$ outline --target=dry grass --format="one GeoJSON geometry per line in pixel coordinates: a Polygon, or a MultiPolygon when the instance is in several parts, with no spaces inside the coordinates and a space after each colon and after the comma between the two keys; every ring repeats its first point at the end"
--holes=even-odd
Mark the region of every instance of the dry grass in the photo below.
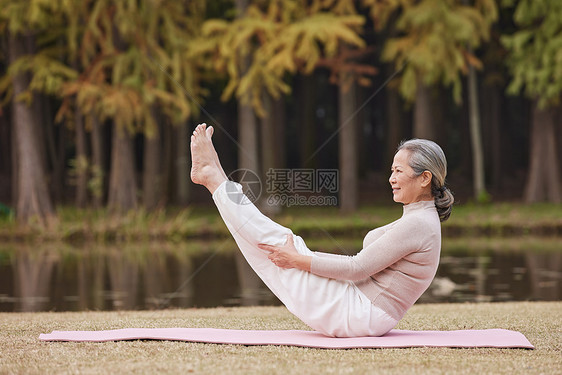
{"type": "Polygon", "coordinates": [[[512,374],[558,374],[562,372],[562,302],[525,302],[517,303],[415,305],[397,328],[404,329],[437,329],[441,330],[501,328],[521,331],[535,346],[536,350],[510,349],[457,349],[435,348],[327,350],[292,347],[223,345],[162,341],[128,341],[101,343],[84,343],[42,342],[38,340],[39,334],[59,330],[94,330],[133,327],[208,327],[242,329],[307,329],[304,325],[282,307],[224,308],[121,312],[38,313],[0,313],[0,373],[78,373],[82,374],[131,373],[194,373],[225,374],[279,373],[320,374],[342,373],[357,374],[369,373],[416,374],[483,374],[487,373],[512,374]]]}

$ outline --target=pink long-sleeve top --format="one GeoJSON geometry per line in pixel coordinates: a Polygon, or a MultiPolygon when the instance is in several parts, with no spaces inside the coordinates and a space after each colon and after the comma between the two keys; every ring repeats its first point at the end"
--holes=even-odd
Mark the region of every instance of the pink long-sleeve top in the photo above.
{"type": "Polygon", "coordinates": [[[418,201],[404,206],[401,218],[389,224],[371,231],[364,238],[362,250],[355,256],[337,255],[317,252],[311,263],[311,272],[320,276],[341,280],[350,280],[377,306],[394,318],[400,320],[408,310],[429,286],[435,275],[438,266],[441,246],[441,225],[435,205],[433,201],[418,201]]]}

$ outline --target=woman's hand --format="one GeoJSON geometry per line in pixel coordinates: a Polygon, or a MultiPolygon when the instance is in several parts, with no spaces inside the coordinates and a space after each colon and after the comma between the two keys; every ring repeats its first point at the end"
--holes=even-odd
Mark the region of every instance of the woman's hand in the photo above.
{"type": "Polygon", "coordinates": [[[258,244],[259,248],[270,252],[268,257],[276,266],[287,269],[294,268],[309,271],[310,269],[310,257],[301,255],[297,251],[294,242],[292,234],[288,234],[286,243],[282,246],[276,246],[265,244],[258,244]]]}

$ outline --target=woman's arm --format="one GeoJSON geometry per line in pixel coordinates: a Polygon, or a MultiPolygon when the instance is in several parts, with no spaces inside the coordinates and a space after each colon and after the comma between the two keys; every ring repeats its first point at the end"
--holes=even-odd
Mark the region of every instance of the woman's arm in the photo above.
{"type": "Polygon", "coordinates": [[[394,263],[405,255],[410,247],[408,243],[412,237],[401,238],[397,237],[402,231],[389,231],[376,241],[360,251],[357,255],[352,256],[331,254],[327,256],[307,256],[299,253],[294,245],[293,235],[288,234],[286,243],[280,247],[266,244],[258,244],[259,249],[269,251],[268,258],[279,267],[287,269],[295,268],[316,274],[320,276],[337,279],[356,281],[364,279],[394,263]]]}
{"type": "Polygon", "coordinates": [[[295,268],[307,271],[320,276],[336,279],[356,281],[364,279],[390,266],[407,255],[422,248],[422,243],[432,230],[421,220],[412,218],[407,220],[403,220],[387,230],[383,235],[363,249],[358,254],[353,256],[330,254],[326,256],[307,256],[299,254],[294,245],[292,235],[288,236],[287,242],[282,246],[276,246],[261,244],[257,245],[262,249],[270,252],[269,259],[278,266],[284,268],[295,268]]]}
{"type": "Polygon", "coordinates": [[[333,258],[331,259],[342,258],[340,257],[345,256],[347,255],[331,253],[318,251],[313,251],[314,255],[323,258],[333,258]]]}
{"type": "Polygon", "coordinates": [[[423,244],[431,234],[431,228],[422,220],[415,217],[400,221],[386,230],[384,234],[361,250],[358,254],[353,256],[325,257],[315,257],[311,259],[311,273],[321,276],[335,279],[356,281],[365,279],[389,267],[412,252],[423,249],[423,244]]]}
{"type": "Polygon", "coordinates": [[[298,253],[294,244],[293,235],[288,233],[286,243],[282,246],[275,246],[264,244],[258,244],[259,248],[270,252],[268,257],[273,263],[282,268],[291,269],[289,268],[294,268],[310,272],[311,268],[311,256],[302,255],[298,253]]]}

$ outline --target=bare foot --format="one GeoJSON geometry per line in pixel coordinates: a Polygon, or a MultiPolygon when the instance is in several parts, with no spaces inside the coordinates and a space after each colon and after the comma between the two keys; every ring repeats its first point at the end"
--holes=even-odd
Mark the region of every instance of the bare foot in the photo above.
{"type": "Polygon", "coordinates": [[[212,193],[227,178],[221,166],[216,152],[212,144],[211,138],[213,131],[212,127],[206,128],[204,123],[197,126],[191,137],[191,147],[192,161],[191,178],[194,183],[204,185],[212,193]]]}
{"type": "Polygon", "coordinates": [[[211,140],[214,130],[213,126],[209,126],[206,130],[206,135],[207,137],[211,143],[212,152],[214,156],[214,160],[216,165],[222,173],[223,174],[225,178],[227,178],[225,174],[221,164],[217,153],[216,150],[212,144],[212,138],[211,140]]]}

